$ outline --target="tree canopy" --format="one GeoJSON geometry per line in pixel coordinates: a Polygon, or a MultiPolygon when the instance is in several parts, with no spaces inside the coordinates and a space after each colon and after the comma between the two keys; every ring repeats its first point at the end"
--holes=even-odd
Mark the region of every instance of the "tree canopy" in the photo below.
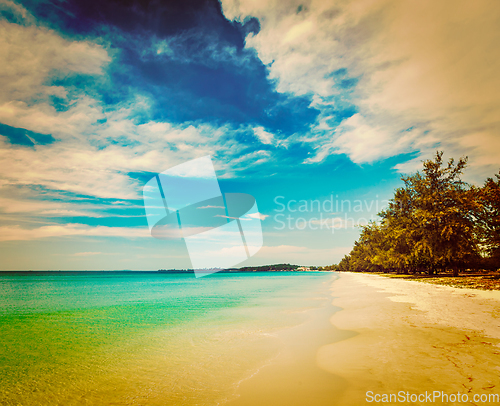
{"type": "Polygon", "coordinates": [[[490,268],[500,268],[500,174],[496,175],[496,179],[488,178],[482,188],[469,185],[460,178],[467,165],[467,158],[460,158],[457,162],[453,159],[443,163],[443,152],[437,152],[434,159],[423,161],[423,170],[401,178],[405,186],[395,190],[394,195],[386,209],[379,213],[380,221],[370,223],[362,228],[359,239],[355,243],[353,249],[338,265],[339,270],[364,271],[428,272],[432,274],[439,270],[450,270],[457,276],[460,269],[485,267],[490,268]]]}

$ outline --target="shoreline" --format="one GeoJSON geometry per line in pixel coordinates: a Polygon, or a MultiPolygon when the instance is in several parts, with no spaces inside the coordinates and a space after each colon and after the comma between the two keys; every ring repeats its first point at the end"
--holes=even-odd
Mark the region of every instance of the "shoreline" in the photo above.
{"type": "Polygon", "coordinates": [[[231,406],[280,405],[298,406],[303,405],[326,406],[332,404],[331,399],[343,391],[346,385],[345,379],[330,373],[319,367],[316,362],[316,355],[317,349],[332,342],[332,336],[338,341],[346,339],[355,333],[341,331],[331,324],[329,320],[331,315],[341,310],[332,304],[330,293],[331,285],[338,277],[332,274],[332,279],[326,282],[319,297],[313,298],[324,302],[318,307],[314,307],[304,311],[305,320],[301,324],[289,327],[276,331],[273,335],[280,343],[279,353],[271,360],[269,360],[250,376],[243,379],[237,385],[235,395],[225,405],[231,406]]]}
{"type": "MultiPolygon", "coordinates": [[[[339,277],[331,282],[330,292],[333,297],[324,307],[310,310],[310,318],[301,325],[283,330],[278,333],[284,349],[281,354],[240,384],[237,390],[237,398],[226,404],[232,406],[269,405],[279,404],[296,405],[330,405],[355,406],[367,403],[366,392],[394,394],[403,391],[412,394],[439,391],[448,394],[459,392],[471,397],[475,394],[500,394],[500,296],[493,292],[447,287],[356,273],[338,273],[339,277]]],[[[478,404],[471,401],[459,404],[478,404]]]]}
{"type": "Polygon", "coordinates": [[[488,394],[500,394],[500,366],[500,302],[498,298],[486,297],[476,291],[472,293],[456,288],[424,284],[412,281],[391,279],[374,275],[346,274],[333,284],[334,304],[344,309],[331,317],[331,322],[339,328],[359,332],[352,339],[322,347],[318,352],[318,364],[330,372],[344,377],[350,386],[342,398],[342,405],[366,403],[366,392],[383,393],[397,393],[401,391],[419,394],[426,392],[441,391],[445,393],[488,394]]]}

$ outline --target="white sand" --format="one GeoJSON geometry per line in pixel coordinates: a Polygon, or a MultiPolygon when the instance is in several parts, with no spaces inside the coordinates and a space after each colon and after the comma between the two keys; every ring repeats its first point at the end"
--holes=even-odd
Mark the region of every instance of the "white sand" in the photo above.
{"type": "MultiPolygon", "coordinates": [[[[411,308],[425,312],[422,316],[426,321],[440,325],[481,332],[488,336],[500,338],[500,291],[486,291],[471,289],[464,289],[445,286],[434,285],[420,282],[390,278],[366,274],[343,274],[341,278],[349,278],[354,282],[372,287],[378,291],[388,294],[388,299],[393,301],[412,304],[411,308]]],[[[335,297],[335,287],[332,293],[335,297]]]]}
{"type": "Polygon", "coordinates": [[[344,309],[331,317],[332,324],[340,329],[354,331],[359,334],[354,337],[322,347],[317,354],[318,365],[333,374],[344,377],[348,383],[348,389],[337,400],[337,404],[348,405],[366,404],[366,392],[383,393],[439,391],[450,393],[468,393],[471,399],[474,394],[500,393],[500,304],[498,292],[491,293],[472,290],[466,290],[364,274],[344,274],[332,284],[333,303],[344,309]]]}

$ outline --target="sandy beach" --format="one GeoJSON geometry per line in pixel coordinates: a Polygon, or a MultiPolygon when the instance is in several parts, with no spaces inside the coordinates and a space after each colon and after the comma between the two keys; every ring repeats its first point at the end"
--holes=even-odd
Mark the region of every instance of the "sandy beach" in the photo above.
{"type": "Polygon", "coordinates": [[[489,292],[432,285],[411,281],[390,279],[374,275],[343,273],[331,285],[332,301],[323,307],[310,310],[308,321],[299,326],[281,331],[277,336],[281,341],[283,349],[278,356],[238,387],[238,398],[228,404],[235,405],[358,405],[370,403],[386,403],[382,395],[400,396],[395,403],[418,404],[428,403],[445,404],[498,404],[491,395],[500,394],[500,291],[489,292]]]}
{"type": "Polygon", "coordinates": [[[492,396],[500,393],[500,292],[460,289],[374,275],[343,273],[288,272],[276,274],[217,274],[199,281],[187,275],[140,274],[3,276],[3,312],[0,318],[0,405],[87,405],[282,406],[345,406],[383,403],[383,396],[403,394],[403,400],[392,404],[500,404],[492,396]],[[460,401],[425,398],[427,394],[460,395],[460,401]],[[412,401],[411,395],[423,397],[424,401],[412,401]],[[474,395],[483,396],[484,401],[474,401],[474,395]],[[100,293],[89,296],[88,290],[100,293]],[[128,300],[132,291],[135,301],[128,300]],[[23,297],[36,297],[34,302],[23,297]]]}

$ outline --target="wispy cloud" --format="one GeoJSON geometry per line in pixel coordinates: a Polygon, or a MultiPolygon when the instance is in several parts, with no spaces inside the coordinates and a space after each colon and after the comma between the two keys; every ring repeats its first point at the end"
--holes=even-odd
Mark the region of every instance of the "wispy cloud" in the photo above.
{"type": "Polygon", "coordinates": [[[243,49],[239,50],[236,46],[226,42],[222,42],[220,37],[214,34],[208,34],[199,30],[192,29],[163,39],[153,39],[151,46],[140,51],[142,57],[146,60],[160,60],[164,59],[176,61],[185,64],[198,64],[213,68],[216,68],[225,64],[231,64],[237,66],[241,69],[251,69],[251,62],[254,57],[254,53],[247,49],[243,49]]]}
{"type": "Polygon", "coordinates": [[[151,237],[147,228],[108,227],[100,226],[95,227],[79,224],[67,224],[63,225],[50,225],[29,229],[18,226],[0,226],[0,241],[25,241],[53,237],[86,236],[111,237],[136,238],[145,237],[151,237]]]}
{"type": "Polygon", "coordinates": [[[274,140],[274,135],[266,131],[263,127],[257,127],[253,129],[255,134],[260,141],[264,144],[273,144],[274,140]]]}
{"type": "Polygon", "coordinates": [[[47,217],[75,217],[79,216],[84,217],[100,218],[109,217],[133,217],[144,216],[144,214],[126,214],[126,210],[139,208],[142,212],[142,206],[138,206],[131,204],[112,205],[99,204],[94,202],[82,201],[71,202],[58,200],[53,200],[44,195],[44,200],[37,199],[38,195],[34,198],[30,198],[20,195],[13,194],[12,198],[0,198],[0,213],[17,216],[21,215],[34,217],[38,216],[47,217]]]}
{"type": "Polygon", "coordinates": [[[102,255],[102,252],[80,252],[72,254],[72,256],[77,257],[85,257],[89,256],[102,255]]]}
{"type": "Polygon", "coordinates": [[[248,217],[256,219],[265,220],[270,215],[267,215],[259,213],[249,213],[251,214],[246,214],[245,217],[248,217]]]}
{"type": "Polygon", "coordinates": [[[106,50],[100,45],[87,41],[68,41],[50,29],[36,25],[22,25],[0,20],[0,59],[8,62],[0,65],[0,85],[2,89],[0,97],[0,110],[2,114],[2,122],[9,124],[6,120],[14,114],[16,108],[22,105],[21,101],[27,102],[35,98],[43,100],[52,94],[63,98],[67,96],[67,90],[60,86],[47,84],[47,80],[50,76],[54,77],[75,74],[102,75],[104,67],[109,63],[110,58],[106,50]],[[11,104],[14,100],[18,101],[17,106],[11,104]]]}

